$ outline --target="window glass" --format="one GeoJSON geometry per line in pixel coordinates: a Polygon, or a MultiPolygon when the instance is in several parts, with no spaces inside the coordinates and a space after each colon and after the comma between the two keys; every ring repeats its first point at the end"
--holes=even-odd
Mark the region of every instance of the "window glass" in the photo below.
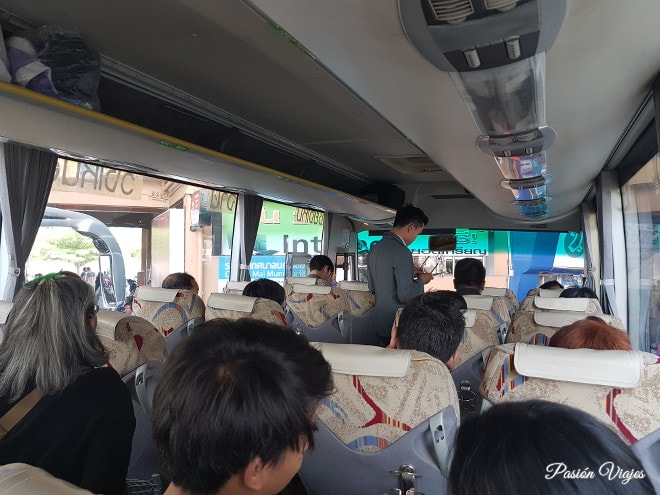
{"type": "MultiPolygon", "coordinates": [[[[282,282],[286,276],[306,276],[308,272],[308,262],[311,257],[322,252],[324,213],[319,211],[291,206],[264,200],[262,208],[260,221],[250,266],[250,276],[252,280],[260,278],[267,278],[282,282]]],[[[229,279],[230,273],[230,257],[223,255],[221,258],[219,278],[225,281],[229,279]]]]}
{"type": "MultiPolygon", "coordinates": [[[[497,231],[487,230],[455,229],[456,249],[452,251],[434,252],[428,249],[429,235],[421,234],[409,247],[413,256],[414,264],[435,275],[434,280],[425,286],[426,290],[453,290],[453,267],[458,260],[468,257],[480,259],[486,268],[486,285],[490,287],[510,287],[521,301],[531,287],[536,287],[543,277],[554,278],[561,278],[573,284],[581,284],[584,271],[584,260],[583,239],[581,233],[497,231]]],[[[358,280],[367,281],[367,266],[368,252],[372,244],[381,239],[381,235],[371,235],[369,231],[358,232],[358,280]]]]}
{"type": "Polygon", "coordinates": [[[80,273],[96,290],[101,307],[121,309],[135,284],[159,286],[166,275],[173,272],[186,271],[197,279],[203,298],[220,289],[218,262],[221,255],[230,255],[237,195],[99,166],[59,158],[45,216],[26,267],[27,280],[37,275],[63,269],[80,273]]]}
{"type": "Polygon", "coordinates": [[[628,322],[631,341],[642,350],[659,354],[658,347],[660,339],[660,159],[657,154],[622,187],[622,195],[625,221],[626,251],[628,274],[628,322]]]}

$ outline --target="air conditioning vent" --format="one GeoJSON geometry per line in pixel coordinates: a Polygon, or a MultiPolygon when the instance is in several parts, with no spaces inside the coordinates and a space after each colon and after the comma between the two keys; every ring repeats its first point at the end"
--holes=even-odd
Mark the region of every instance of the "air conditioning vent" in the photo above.
{"type": "Polygon", "coordinates": [[[416,174],[442,172],[443,170],[440,166],[436,164],[426,155],[414,155],[410,156],[375,157],[376,159],[402,174],[416,174]]]}
{"type": "Polygon", "coordinates": [[[514,8],[517,4],[519,0],[484,0],[484,5],[487,10],[497,10],[501,12],[505,12],[510,10],[514,8]]]}
{"type": "Polygon", "coordinates": [[[470,0],[427,0],[433,15],[438,21],[446,22],[450,24],[458,24],[466,20],[468,16],[474,13],[474,8],[470,0]]]}

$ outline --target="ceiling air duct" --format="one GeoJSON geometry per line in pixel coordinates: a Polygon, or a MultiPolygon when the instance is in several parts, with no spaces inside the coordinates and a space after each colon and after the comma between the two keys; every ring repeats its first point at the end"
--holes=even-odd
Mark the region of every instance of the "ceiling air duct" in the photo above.
{"type": "Polygon", "coordinates": [[[403,27],[410,41],[424,57],[441,70],[449,72],[481,134],[477,139],[477,148],[494,158],[504,178],[500,185],[510,189],[524,218],[536,220],[547,217],[549,198],[546,188],[551,179],[547,172],[546,151],[554,141],[556,134],[546,123],[545,104],[545,53],[556,39],[566,12],[566,0],[399,0],[399,9],[403,27]]]}

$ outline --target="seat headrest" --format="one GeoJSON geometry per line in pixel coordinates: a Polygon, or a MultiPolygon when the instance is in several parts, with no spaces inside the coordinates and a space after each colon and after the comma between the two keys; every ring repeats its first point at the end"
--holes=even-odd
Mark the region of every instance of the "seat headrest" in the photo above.
{"type": "Polygon", "coordinates": [[[138,286],[135,292],[135,297],[139,300],[151,301],[166,302],[174,302],[176,295],[181,291],[178,289],[166,289],[158,287],[142,286],[138,286]]]}
{"type": "Polygon", "coordinates": [[[286,279],[286,283],[291,285],[295,284],[310,285],[315,285],[317,279],[312,277],[287,277],[286,279]]]}
{"type": "Polygon", "coordinates": [[[476,309],[469,308],[465,311],[464,315],[465,323],[466,328],[469,328],[473,327],[476,321],[476,317],[477,311],[476,309]]]}
{"type": "Polygon", "coordinates": [[[564,289],[539,289],[538,294],[539,296],[547,298],[559,298],[561,293],[564,289]]]}
{"type": "Polygon", "coordinates": [[[250,282],[251,281],[231,281],[231,280],[227,282],[226,287],[227,290],[233,290],[240,291],[242,292],[245,288],[250,282]]]}
{"type": "Polygon", "coordinates": [[[13,303],[8,301],[0,301],[0,325],[5,324],[9,313],[13,307],[13,303]]]}
{"type": "Polygon", "coordinates": [[[586,313],[589,305],[589,298],[548,298],[539,296],[535,296],[534,301],[535,306],[540,309],[544,309],[560,311],[573,311],[586,313]]]}
{"type": "Polygon", "coordinates": [[[491,310],[493,303],[493,296],[475,295],[464,295],[468,308],[472,309],[491,310]]]}
{"type": "Polygon", "coordinates": [[[238,294],[220,293],[212,293],[209,297],[207,305],[209,308],[225,310],[232,310],[250,313],[252,312],[255,302],[257,298],[238,294]]]}
{"type": "Polygon", "coordinates": [[[117,325],[121,320],[130,316],[121,312],[105,310],[99,310],[97,314],[97,324],[96,333],[101,336],[111,340],[115,340],[115,333],[117,325]]]}
{"type": "Polygon", "coordinates": [[[569,311],[560,311],[553,310],[549,311],[534,311],[534,322],[542,326],[558,328],[568,325],[583,319],[588,315],[583,312],[569,311]]]}
{"type": "Polygon", "coordinates": [[[299,284],[297,283],[293,285],[293,292],[302,293],[327,294],[331,294],[332,286],[323,286],[311,285],[299,284]]]}
{"type": "Polygon", "coordinates": [[[390,349],[374,346],[355,344],[341,344],[316,342],[310,344],[319,350],[331,366],[333,372],[338,374],[373,376],[394,377],[403,377],[407,373],[414,351],[410,350],[390,349]]]}
{"type": "Polygon", "coordinates": [[[341,289],[352,291],[360,291],[369,292],[368,283],[353,281],[340,281],[338,285],[341,289]]]}
{"type": "Polygon", "coordinates": [[[632,388],[640,385],[642,378],[643,356],[639,351],[576,349],[567,349],[516,343],[514,354],[514,365],[517,372],[522,375],[540,378],[625,388],[632,388]]]}
{"type": "Polygon", "coordinates": [[[506,288],[487,287],[486,286],[482,292],[482,295],[487,296],[492,296],[499,297],[506,296],[506,288]]]}

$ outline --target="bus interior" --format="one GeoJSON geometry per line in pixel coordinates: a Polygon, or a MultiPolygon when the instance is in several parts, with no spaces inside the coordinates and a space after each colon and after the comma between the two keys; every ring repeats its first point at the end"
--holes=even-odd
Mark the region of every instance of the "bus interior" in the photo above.
{"type": "MultiPolygon", "coordinates": [[[[330,2],[283,0],[164,0],[136,3],[126,0],[112,2],[0,0],[0,25],[5,45],[0,52],[0,135],[5,147],[0,162],[10,162],[12,144],[53,157],[48,169],[30,160],[20,168],[31,185],[19,191],[45,207],[91,216],[117,238],[124,278],[157,288],[168,273],[188,271],[198,279],[202,300],[225,291],[228,282],[307,275],[310,256],[324,253],[336,263],[336,281],[366,282],[369,247],[390,229],[397,209],[408,203],[421,208],[430,220],[411,248],[415,265],[435,275],[427,290],[452,289],[453,265],[462,258],[477,257],[486,266],[487,287],[509,289],[520,303],[530,290],[549,280],[596,290],[603,312],[620,320],[636,350],[657,355],[660,338],[660,37],[657,27],[660,7],[658,0],[463,0],[334,0],[330,2]],[[68,39],[83,40],[83,55],[63,46],[26,76],[8,55],[24,49],[21,40],[68,39]],[[67,80],[67,71],[97,78],[94,94],[39,91],[29,78],[44,71],[47,80],[67,80]],[[54,175],[53,184],[37,185],[45,170],[54,175]]],[[[10,302],[19,284],[43,270],[36,247],[28,258],[32,240],[17,248],[17,225],[39,211],[39,205],[12,214],[13,201],[2,199],[0,266],[0,298],[10,302]]],[[[9,196],[13,183],[4,167],[0,172],[0,193],[9,196]]],[[[119,299],[104,306],[112,309],[124,298],[124,282],[114,285],[119,299]]],[[[651,458],[660,459],[660,439],[651,458]]]]}

